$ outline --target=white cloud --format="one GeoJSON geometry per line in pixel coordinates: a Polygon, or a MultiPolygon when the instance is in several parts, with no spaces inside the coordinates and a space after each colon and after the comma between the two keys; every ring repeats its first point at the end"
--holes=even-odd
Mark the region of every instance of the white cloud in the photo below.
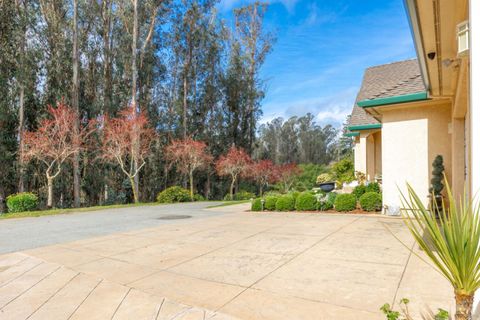
{"type": "Polygon", "coordinates": [[[329,96],[295,100],[287,102],[271,102],[264,105],[265,114],[264,115],[260,122],[263,123],[270,121],[274,118],[279,117],[288,118],[294,116],[302,116],[309,112],[314,115],[317,122],[322,125],[331,124],[335,126],[340,126],[351,112],[358,88],[349,88],[329,96]]]}

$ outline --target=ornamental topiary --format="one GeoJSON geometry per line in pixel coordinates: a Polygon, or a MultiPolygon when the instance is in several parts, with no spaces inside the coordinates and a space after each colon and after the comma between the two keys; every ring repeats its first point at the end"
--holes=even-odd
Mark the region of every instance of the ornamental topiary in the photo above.
{"type": "Polygon", "coordinates": [[[262,211],[262,207],[261,198],[257,198],[253,200],[252,203],[251,207],[251,211],[262,211]]]}
{"type": "Polygon", "coordinates": [[[32,193],[25,192],[23,193],[19,193],[11,195],[6,198],[6,202],[8,210],[8,212],[12,213],[19,212],[35,210],[38,205],[38,196],[32,193]]]}
{"type": "Polygon", "coordinates": [[[297,198],[295,204],[295,209],[299,211],[312,211],[317,209],[317,201],[316,196],[309,192],[302,192],[297,198]]]}
{"type": "Polygon", "coordinates": [[[269,196],[265,197],[265,205],[264,205],[266,210],[274,211],[276,208],[276,203],[279,197],[280,196],[269,196]]]}
{"type": "Polygon", "coordinates": [[[376,182],[370,182],[366,187],[366,191],[364,192],[372,192],[381,193],[380,185],[376,182]]]}
{"type": "Polygon", "coordinates": [[[279,197],[276,203],[276,210],[279,211],[293,211],[295,208],[295,200],[293,196],[289,195],[284,195],[280,197],[279,197]]]}
{"type": "Polygon", "coordinates": [[[443,181],[444,173],[445,168],[443,164],[443,156],[439,155],[437,155],[434,160],[432,164],[433,169],[432,173],[431,186],[429,190],[429,192],[434,194],[436,196],[441,195],[441,193],[444,187],[443,181]]]}
{"type": "Polygon", "coordinates": [[[178,186],[174,186],[166,189],[161,192],[157,195],[157,202],[162,203],[167,203],[186,202],[190,201],[190,192],[186,189],[182,188],[178,186]]]}
{"type": "Polygon", "coordinates": [[[382,206],[382,198],[380,194],[376,192],[368,192],[366,193],[360,197],[359,202],[362,209],[366,211],[377,211],[381,210],[382,206]]]}
{"type": "Polygon", "coordinates": [[[339,194],[336,198],[334,204],[334,206],[337,211],[341,211],[343,212],[347,211],[351,211],[355,209],[357,200],[354,194],[339,194]]]}
{"type": "Polygon", "coordinates": [[[361,184],[360,184],[353,189],[352,194],[355,195],[356,199],[358,199],[366,192],[367,188],[365,185],[361,184]]]}

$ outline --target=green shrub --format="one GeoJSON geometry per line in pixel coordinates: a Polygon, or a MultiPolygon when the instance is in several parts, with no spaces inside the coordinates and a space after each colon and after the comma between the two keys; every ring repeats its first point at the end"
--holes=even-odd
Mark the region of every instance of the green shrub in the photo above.
{"type": "Polygon", "coordinates": [[[262,207],[261,198],[257,198],[253,200],[252,203],[251,207],[251,211],[262,211],[262,207]]]}
{"type": "Polygon", "coordinates": [[[353,189],[352,195],[353,194],[354,194],[357,200],[366,192],[367,188],[365,185],[361,184],[357,186],[353,189]]]}
{"type": "Polygon", "coordinates": [[[32,193],[25,192],[23,193],[19,193],[11,195],[6,198],[6,203],[8,208],[8,212],[12,213],[19,212],[35,210],[38,205],[38,196],[32,193]]]}
{"type": "Polygon", "coordinates": [[[355,178],[354,167],[353,158],[348,157],[341,160],[336,163],[332,166],[332,171],[334,175],[334,177],[340,185],[344,183],[345,182],[349,183],[353,181],[355,178]]]}
{"type": "Polygon", "coordinates": [[[379,184],[375,182],[370,182],[366,187],[366,192],[372,192],[381,193],[380,185],[379,184]]]}
{"type": "Polygon", "coordinates": [[[157,195],[157,202],[162,203],[167,203],[186,202],[190,201],[190,194],[189,190],[182,188],[178,186],[174,186],[166,189],[161,192],[157,195]]]}
{"type": "Polygon", "coordinates": [[[368,192],[366,193],[360,197],[359,202],[362,209],[366,211],[377,211],[381,210],[382,206],[382,198],[380,194],[376,192],[368,192]]]}
{"type": "Polygon", "coordinates": [[[323,199],[319,201],[317,206],[318,210],[323,211],[329,210],[334,208],[334,203],[337,196],[337,193],[333,192],[331,192],[323,198],[323,199]]]}
{"type": "Polygon", "coordinates": [[[280,197],[279,197],[276,203],[276,208],[274,208],[278,211],[293,211],[295,208],[295,200],[293,196],[289,195],[284,195],[280,197]]]}
{"type": "Polygon", "coordinates": [[[257,196],[255,194],[247,191],[241,190],[239,191],[233,195],[233,199],[230,198],[230,194],[225,195],[225,196],[223,200],[227,201],[232,200],[237,200],[235,201],[242,200],[248,200],[253,199],[257,196]]]}
{"type": "Polygon", "coordinates": [[[307,192],[302,192],[297,198],[295,202],[295,206],[296,210],[301,211],[312,211],[317,209],[317,200],[315,196],[311,193],[307,192]]]}
{"type": "Polygon", "coordinates": [[[292,191],[288,194],[291,195],[296,201],[297,197],[301,194],[301,192],[297,191],[292,191]]]}
{"type": "Polygon", "coordinates": [[[279,197],[280,196],[268,196],[266,197],[265,198],[265,209],[267,210],[274,211],[276,207],[276,203],[279,197]]]}
{"type": "Polygon", "coordinates": [[[356,203],[357,201],[355,195],[351,194],[339,194],[336,198],[334,204],[335,209],[338,211],[351,211],[355,209],[356,207],[356,203]]]}
{"type": "Polygon", "coordinates": [[[194,201],[204,201],[206,200],[205,197],[200,194],[194,194],[194,201]]]}

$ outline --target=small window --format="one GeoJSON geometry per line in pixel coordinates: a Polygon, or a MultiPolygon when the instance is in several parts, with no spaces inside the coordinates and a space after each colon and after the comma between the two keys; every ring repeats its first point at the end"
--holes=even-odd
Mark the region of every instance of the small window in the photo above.
{"type": "Polygon", "coordinates": [[[469,49],[469,28],[468,21],[465,21],[457,25],[457,36],[458,54],[461,54],[468,51],[469,49]]]}

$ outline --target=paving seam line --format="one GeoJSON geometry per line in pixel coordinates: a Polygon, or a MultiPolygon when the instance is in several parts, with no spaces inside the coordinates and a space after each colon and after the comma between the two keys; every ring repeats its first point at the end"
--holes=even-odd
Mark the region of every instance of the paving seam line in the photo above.
{"type": "Polygon", "coordinates": [[[220,307],[215,310],[216,311],[220,310],[230,303],[242,294],[247,290],[250,289],[256,284],[264,279],[271,274],[292,261],[301,255],[332,235],[336,233],[357,221],[361,219],[363,217],[359,217],[350,222],[343,225],[337,229],[328,234],[324,237],[320,239],[310,246],[304,250],[295,255],[290,259],[276,268],[271,271],[267,274],[256,281],[239,293],[220,307]]]}

